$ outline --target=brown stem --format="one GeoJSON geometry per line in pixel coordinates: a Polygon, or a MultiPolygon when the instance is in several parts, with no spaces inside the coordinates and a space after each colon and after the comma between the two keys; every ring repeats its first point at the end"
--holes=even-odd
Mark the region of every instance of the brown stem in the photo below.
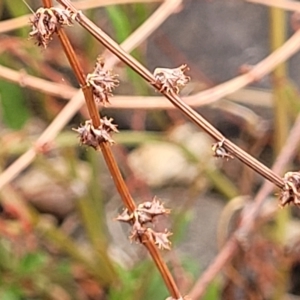
{"type": "Polygon", "coordinates": [[[127,209],[132,213],[136,208],[136,206],[123,179],[118,166],[114,158],[111,150],[109,145],[106,143],[101,143],[101,148],[103,156],[111,174],[114,174],[113,177],[114,182],[117,189],[127,209]]]}
{"type": "MultiPolygon", "coordinates": [[[[255,223],[261,207],[268,194],[273,191],[273,185],[269,182],[266,181],[260,189],[255,197],[253,207],[247,214],[243,214],[244,217],[239,228],[238,228],[219,253],[212,264],[205,271],[196,283],[189,294],[192,299],[197,299],[204,294],[209,284],[229,261],[235,255],[239,248],[239,237],[243,237],[243,239],[247,239],[253,231],[255,227],[255,223]]],[[[286,165],[290,162],[294,155],[296,155],[300,139],[300,114],[299,114],[295,123],[284,146],[271,169],[275,172],[283,172],[286,165]]]]}
{"type": "MultiPolygon", "coordinates": [[[[284,186],[282,178],[234,144],[228,140],[204,118],[184,102],[182,100],[179,96],[174,93],[169,93],[162,90],[162,94],[174,105],[178,108],[191,120],[205,131],[217,141],[222,142],[224,141],[224,148],[236,156],[241,161],[280,188],[284,186]]],[[[153,86],[156,90],[160,90],[160,87],[152,73],[143,66],[135,59],[125,51],[112,39],[79,11],[67,0],[56,0],[70,10],[76,15],[76,19],[80,24],[83,27],[87,30],[101,43],[121,60],[129,66],[136,72],[153,86]]]]}
{"type": "Polygon", "coordinates": [[[205,119],[189,106],[181,100],[179,96],[173,93],[171,94],[164,94],[170,101],[183,112],[195,123],[216,140],[219,141],[223,141],[224,148],[234,155],[241,161],[268,180],[276,185],[280,188],[283,188],[284,184],[282,178],[275,173],[270,169],[243,150],[227,139],[213,126],[205,119]]]}
{"type": "Polygon", "coordinates": [[[282,9],[291,11],[295,11],[299,12],[300,10],[300,3],[295,2],[297,1],[278,0],[246,0],[246,2],[260,4],[268,6],[277,7],[282,9]]]}
{"type": "MultiPolygon", "coordinates": [[[[52,141],[64,126],[81,107],[84,101],[81,92],[65,85],[59,85],[58,89],[56,84],[44,80],[33,78],[33,77],[22,72],[17,72],[7,68],[0,66],[0,77],[17,82],[23,86],[31,86],[32,80],[34,80],[34,86],[39,90],[45,93],[50,91],[53,95],[65,98],[72,98],[41,135],[36,141],[36,145],[43,145],[52,141]]],[[[152,14],[150,18],[139,27],[122,43],[122,47],[129,52],[139,45],[177,8],[178,8],[181,2],[176,0],[167,0],[152,14]]],[[[22,155],[0,174],[0,189],[11,181],[35,159],[36,155],[36,146],[33,146],[22,155]]],[[[106,64],[110,69],[118,62],[113,55],[105,58],[106,64]]],[[[123,101],[120,101],[119,108],[124,108],[123,101]]],[[[84,1],[75,3],[87,3],[90,1],[84,1]]],[[[0,33],[1,31],[1,24],[4,22],[0,22],[0,33]]],[[[220,96],[220,91],[216,93],[220,96]]],[[[108,3],[104,0],[103,4],[108,3]]],[[[169,102],[165,101],[167,104],[171,104],[169,102]]],[[[26,25],[28,22],[28,17],[27,19],[26,25]]],[[[114,97],[115,99],[119,97],[114,97]]]]}
{"type": "Polygon", "coordinates": [[[93,96],[92,88],[86,85],[84,73],[79,63],[73,48],[66,34],[62,28],[58,28],[57,33],[65,53],[73,70],[78,81],[82,89],[86,102],[91,119],[94,127],[97,128],[100,126],[100,118],[93,96]]]}
{"type": "MultiPolygon", "coordinates": [[[[64,50],[72,68],[82,88],[85,98],[89,113],[95,128],[99,127],[100,123],[100,115],[97,109],[93,96],[92,88],[86,85],[84,73],[83,72],[76,55],[67,36],[62,28],[58,28],[57,33],[64,50]]],[[[101,150],[117,189],[126,207],[132,214],[136,208],[134,201],[130,194],[113,155],[110,147],[108,143],[104,142],[100,144],[101,150]]],[[[147,248],[160,272],[171,295],[175,299],[181,299],[181,295],[167,266],[163,260],[155,244],[148,236],[144,235],[143,238],[143,244],[147,248]]],[[[44,0],[45,7],[51,7],[51,0],[44,0]]]]}
{"type": "MultiPolygon", "coordinates": [[[[167,266],[161,258],[161,256],[157,248],[154,244],[154,243],[150,241],[148,237],[143,240],[143,243],[149,252],[156,265],[165,281],[165,283],[169,291],[175,291],[177,292],[172,294],[172,298],[177,299],[182,299],[182,298],[178,290],[178,288],[172,276],[171,275],[169,270],[167,266]]],[[[144,237],[146,237],[145,234],[144,237]]]]}

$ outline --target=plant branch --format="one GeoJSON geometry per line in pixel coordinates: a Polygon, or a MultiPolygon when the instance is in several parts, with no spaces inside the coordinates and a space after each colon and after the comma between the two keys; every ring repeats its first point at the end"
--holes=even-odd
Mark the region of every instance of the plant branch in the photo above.
{"type": "MultiPolygon", "coordinates": [[[[300,31],[297,31],[283,46],[279,48],[252,68],[245,74],[232,79],[215,87],[195,94],[187,97],[182,98],[188,105],[195,107],[210,104],[242,88],[256,80],[258,80],[272,71],[277,65],[286,60],[296,53],[300,47],[300,31]]],[[[77,90],[68,86],[62,84],[54,83],[25,74],[27,73],[14,71],[0,65],[0,77],[13,82],[18,82],[23,86],[27,86],[55,96],[62,97],[66,99],[71,98],[77,90]]],[[[170,14],[174,10],[179,6],[181,2],[165,1],[158,9],[122,44],[122,48],[128,50],[126,43],[130,43],[131,50],[140,43],[140,38],[146,39],[170,14]]],[[[171,109],[175,107],[164,97],[128,96],[115,96],[111,101],[111,108],[134,109],[132,108],[155,109],[171,109]]],[[[115,56],[110,56],[106,65],[115,64],[117,61],[115,56]]],[[[105,56],[107,61],[109,57],[105,56]]]]}
{"type": "MultiPolygon", "coordinates": [[[[261,175],[276,185],[280,188],[283,188],[284,184],[283,179],[273,172],[263,164],[259,162],[244,151],[228,140],[216,129],[198,113],[185,103],[181,99],[175,92],[168,92],[164,90],[160,92],[176,107],[181,111],[192,121],[201,128],[218,142],[222,143],[225,149],[235,155],[240,160],[261,175]]],[[[76,19],[80,25],[86,29],[89,32],[101,43],[121,60],[130,67],[149,83],[157,90],[161,90],[161,85],[156,80],[155,76],[121,47],[105,33],[79,11],[67,0],[56,0],[62,5],[76,15],[76,19]]]]}
{"type": "MultiPolygon", "coordinates": [[[[0,189],[5,185],[11,181],[23,170],[31,163],[39,152],[38,149],[48,143],[54,140],[56,136],[75,114],[80,109],[84,103],[84,98],[81,90],[73,89],[64,85],[61,85],[62,91],[59,90],[58,96],[62,96],[72,92],[72,98],[69,103],[65,106],[57,116],[45,130],[37,140],[34,146],[25,153],[0,174],[0,189]]],[[[167,10],[164,2],[156,11],[158,11],[160,15],[164,13],[164,18],[157,18],[153,19],[152,15],[147,19],[152,21],[150,22],[145,22],[122,43],[122,47],[129,52],[131,51],[145,40],[159,25],[158,21],[162,22],[169,17],[173,10],[177,7],[178,3],[171,0],[166,1],[174,5],[167,10]]],[[[4,70],[4,74],[6,74],[8,80],[19,82],[21,86],[28,84],[35,84],[40,85],[40,90],[43,91],[42,87],[47,81],[40,79],[37,82],[33,83],[35,79],[31,76],[20,72],[13,71],[1,66],[0,71],[4,70]]],[[[117,61],[113,62],[111,58],[107,58],[103,55],[107,67],[112,68],[117,61]]],[[[54,83],[48,83],[49,89],[54,91],[56,88],[54,83]]],[[[1,77],[2,72],[0,72],[1,77]]]]}
{"type": "MultiPolygon", "coordinates": [[[[148,3],[161,2],[164,0],[104,0],[100,1],[96,0],[82,0],[84,1],[80,1],[76,2],[78,9],[85,10],[94,8],[98,7],[102,7],[112,5],[122,4],[139,3],[148,3]]],[[[33,14],[27,14],[29,15],[24,15],[20,17],[18,17],[0,22],[0,33],[3,33],[15,30],[17,29],[28,25],[28,19],[33,16],[31,15],[33,14]]]]}
{"type": "MultiPolygon", "coordinates": [[[[239,248],[241,236],[243,240],[247,239],[249,240],[255,226],[255,222],[262,206],[269,193],[271,193],[274,187],[270,182],[265,181],[264,185],[260,189],[255,197],[254,202],[250,210],[247,214],[243,214],[243,219],[240,226],[229,239],[217,256],[212,264],[207,268],[189,293],[190,299],[197,299],[204,294],[210,282],[214,280],[220,271],[233,257],[235,255],[239,248]]],[[[273,172],[279,173],[284,172],[284,169],[297,153],[300,140],[300,115],[298,115],[297,119],[292,129],[284,146],[276,160],[272,168],[273,172]]]]}
{"type": "Polygon", "coordinates": [[[246,0],[246,2],[260,4],[268,6],[277,7],[285,10],[294,11],[300,11],[300,3],[294,2],[296,1],[280,0],[246,0]]]}
{"type": "MultiPolygon", "coordinates": [[[[91,85],[86,85],[86,77],[83,72],[76,55],[63,29],[58,25],[57,30],[58,36],[71,66],[84,93],[87,106],[94,128],[99,128],[101,122],[99,113],[97,109],[91,85]]],[[[134,201],[130,194],[126,184],[121,174],[120,170],[112,153],[110,145],[108,141],[102,141],[99,145],[115,185],[125,206],[132,215],[136,211],[136,206],[134,201]]],[[[180,299],[182,298],[175,282],[166,264],[163,260],[152,238],[146,234],[142,234],[142,244],[146,247],[153,259],[171,295],[175,299],[180,299]]],[[[45,6],[51,7],[51,0],[43,0],[45,6]]]]}

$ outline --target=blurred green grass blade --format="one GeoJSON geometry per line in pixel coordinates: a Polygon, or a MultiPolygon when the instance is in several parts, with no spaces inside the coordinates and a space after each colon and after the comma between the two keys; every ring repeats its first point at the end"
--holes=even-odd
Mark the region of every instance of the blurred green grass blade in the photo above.
{"type": "Polygon", "coordinates": [[[90,271],[97,279],[99,282],[105,286],[109,286],[112,282],[112,278],[108,277],[111,275],[106,273],[104,269],[98,269],[96,265],[85,255],[81,251],[74,241],[71,239],[64,233],[60,229],[50,226],[52,225],[45,223],[42,222],[38,223],[36,228],[42,235],[44,237],[50,241],[51,243],[55,243],[59,248],[67,253],[71,257],[84,265],[86,269],[90,271]]]}
{"type": "MultiPolygon", "coordinates": [[[[106,7],[106,10],[111,21],[115,33],[115,37],[118,42],[119,43],[123,42],[134,30],[137,26],[136,23],[141,23],[144,19],[145,11],[143,11],[139,8],[134,14],[134,20],[130,21],[130,16],[127,14],[125,9],[121,6],[114,5],[106,7]]],[[[126,71],[129,79],[133,86],[135,90],[138,94],[145,94],[145,87],[147,87],[144,82],[139,75],[132,70],[126,66],[126,71]]],[[[133,51],[132,54],[137,59],[141,60],[141,56],[138,51],[133,51]]]]}
{"type": "MultiPolygon", "coordinates": [[[[30,13],[29,9],[25,4],[23,1],[16,1],[8,0],[4,0],[5,5],[12,17],[18,17],[30,13]]],[[[17,29],[17,34],[22,37],[27,37],[29,32],[30,27],[29,21],[27,26],[17,29]]]]}
{"type": "Polygon", "coordinates": [[[132,29],[130,24],[129,19],[126,14],[122,7],[115,5],[111,6],[106,7],[106,10],[111,21],[115,32],[115,36],[118,43],[119,43],[123,42],[130,33],[132,29]]]}
{"type": "Polygon", "coordinates": [[[220,299],[220,292],[221,288],[219,283],[218,280],[214,280],[208,287],[205,294],[203,298],[203,300],[211,300],[220,299]]]}
{"type": "Polygon", "coordinates": [[[3,122],[9,127],[16,130],[20,129],[28,119],[30,115],[28,110],[25,104],[23,93],[21,88],[17,85],[8,82],[0,81],[0,94],[1,114],[3,122]]]}
{"type": "Polygon", "coordinates": [[[135,3],[137,4],[133,4],[134,11],[135,13],[138,17],[135,19],[136,23],[135,25],[137,26],[137,27],[141,25],[142,22],[148,18],[149,13],[149,9],[145,4],[141,3],[135,3]]]}
{"type": "Polygon", "coordinates": [[[0,2],[0,19],[3,20],[3,12],[4,4],[1,0],[0,2]]]}

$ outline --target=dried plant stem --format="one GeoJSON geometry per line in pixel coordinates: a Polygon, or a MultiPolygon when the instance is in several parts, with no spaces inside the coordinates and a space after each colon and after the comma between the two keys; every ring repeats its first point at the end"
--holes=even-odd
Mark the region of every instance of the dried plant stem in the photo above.
{"type": "Polygon", "coordinates": [[[285,10],[294,11],[300,11],[300,3],[295,2],[297,1],[279,0],[246,0],[246,2],[261,4],[268,6],[277,7],[285,10]]]}
{"type": "Polygon", "coordinates": [[[172,276],[170,276],[170,272],[166,265],[162,259],[159,251],[157,247],[148,238],[144,238],[143,243],[151,255],[157,267],[161,274],[164,279],[166,286],[167,287],[169,291],[175,291],[171,293],[172,297],[174,300],[176,299],[181,300],[183,299],[179,292],[178,288],[172,276]]]}
{"type": "Polygon", "coordinates": [[[45,130],[41,135],[36,141],[34,146],[29,149],[0,174],[0,190],[4,186],[10,182],[23,170],[30,165],[30,164],[35,158],[39,152],[39,149],[48,143],[53,141],[54,139],[66,124],[76,113],[82,106],[82,97],[81,93],[77,93],[72,99],[64,108],[55,119],[45,130]]]}
{"type": "MultiPolygon", "coordinates": [[[[95,0],[82,0],[84,1],[80,1],[76,2],[77,7],[80,9],[85,10],[93,8],[120,4],[141,3],[148,3],[161,2],[164,0],[101,0],[103,1],[95,0]]],[[[22,16],[0,22],[0,33],[8,32],[28,25],[28,19],[33,16],[32,15],[32,14],[22,16]]]]}
{"type": "MultiPolygon", "coordinates": [[[[162,94],[174,105],[179,109],[191,120],[205,131],[217,141],[223,143],[224,148],[234,155],[240,160],[261,175],[272,182],[280,188],[284,186],[282,178],[277,175],[264,165],[252,157],[244,151],[225,138],[224,136],[199,114],[184,102],[181,99],[177,94],[171,92],[162,91],[162,94]]],[[[160,86],[157,82],[153,74],[127,53],[113,40],[98,27],[73,6],[68,0],[56,0],[66,8],[73,12],[76,16],[76,20],[100,42],[126,64],[152,85],[155,89],[160,90],[160,86]]]]}
{"type": "MultiPolygon", "coordinates": [[[[84,74],[74,51],[63,29],[59,26],[57,33],[64,50],[72,68],[83,91],[90,116],[94,127],[97,128],[101,125],[100,116],[95,103],[91,86],[87,86],[84,74]]],[[[136,208],[135,202],[131,196],[113,155],[110,146],[108,142],[102,142],[100,146],[102,153],[111,175],[118,191],[125,206],[131,214],[134,212],[136,208]]],[[[167,266],[163,260],[154,242],[148,235],[144,234],[142,237],[142,244],[147,248],[163,278],[172,298],[176,299],[180,299],[182,298],[173,278],[167,266]]],[[[51,7],[51,0],[43,0],[45,7],[51,7]]]]}
{"type": "Polygon", "coordinates": [[[114,175],[112,176],[116,187],[127,209],[132,213],[136,208],[136,206],[123,179],[119,169],[111,151],[110,146],[106,143],[102,143],[101,146],[102,153],[103,155],[110,172],[110,173],[114,175]]]}
{"type": "MultiPolygon", "coordinates": [[[[12,180],[34,160],[38,152],[37,150],[48,142],[51,142],[62,129],[81,107],[84,103],[84,98],[81,91],[64,85],[54,84],[42,79],[36,79],[29,75],[24,74],[24,72],[16,72],[2,66],[0,66],[0,76],[4,73],[6,79],[15,82],[19,82],[21,86],[32,84],[34,86],[40,87],[40,91],[45,92],[43,86],[47,87],[52,91],[58,91],[55,95],[68,98],[68,97],[72,97],[71,101],[67,104],[36,141],[35,145],[20,157],[12,164],[0,174],[0,189],[12,180]],[[61,87],[57,90],[57,86],[61,87]]],[[[164,2],[155,12],[159,11],[160,19],[156,15],[154,19],[152,14],[147,20],[147,24],[146,21],[121,44],[123,48],[130,52],[132,50],[146,39],[153,31],[158,26],[168,17],[177,6],[179,3],[173,0],[167,0],[168,4],[172,3],[173,5],[167,9],[164,2]],[[163,13],[164,18],[160,18],[162,13],[163,13]]],[[[105,59],[106,65],[111,69],[116,61],[111,58],[105,59]]]]}
{"type": "MultiPolygon", "coordinates": [[[[214,260],[205,271],[196,283],[188,295],[193,299],[197,299],[202,296],[203,296],[210,282],[214,280],[220,271],[230,260],[236,253],[238,251],[240,243],[239,241],[241,237],[245,240],[250,238],[250,235],[253,231],[255,227],[255,223],[261,207],[269,193],[271,193],[274,187],[270,182],[265,181],[264,185],[260,189],[255,197],[253,205],[247,214],[243,214],[244,218],[242,221],[240,226],[230,238],[214,260]]],[[[298,115],[297,119],[292,129],[284,146],[276,160],[272,168],[273,171],[277,173],[284,172],[284,169],[297,153],[300,140],[300,115],[298,115]]]]}
{"type": "MultiPolygon", "coordinates": [[[[299,50],[300,46],[300,31],[297,31],[283,46],[279,48],[252,68],[248,73],[237,77],[210,89],[182,98],[189,106],[198,106],[210,104],[228,95],[233,93],[251,83],[255,80],[258,80],[272,71],[277,65],[286,60],[299,50]]],[[[54,83],[28,75],[22,71],[18,72],[2,66],[0,66],[0,77],[13,82],[19,82],[21,86],[26,86],[52,95],[62,97],[66,99],[70,98],[75,94],[77,90],[71,87],[62,84],[54,83]]],[[[175,2],[172,0],[163,3],[152,16],[122,44],[122,49],[131,49],[135,46],[140,43],[140,38],[146,39],[153,30],[158,27],[174,9],[180,5],[180,1],[175,2]],[[130,48],[127,48],[127,43],[130,43],[130,48]]],[[[111,108],[131,109],[135,108],[152,109],[171,109],[175,107],[164,97],[116,96],[111,101],[111,108]]],[[[109,66],[117,62],[116,57],[112,56],[109,59],[109,66]]]]}

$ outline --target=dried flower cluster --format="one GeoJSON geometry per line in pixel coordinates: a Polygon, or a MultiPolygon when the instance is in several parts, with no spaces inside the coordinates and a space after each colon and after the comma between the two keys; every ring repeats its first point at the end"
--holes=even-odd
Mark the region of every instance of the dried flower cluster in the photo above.
{"type": "Polygon", "coordinates": [[[142,243],[143,239],[145,235],[156,244],[159,249],[165,249],[170,250],[171,243],[168,237],[173,234],[167,230],[163,232],[157,232],[150,228],[144,225],[148,223],[152,223],[154,218],[159,215],[165,215],[170,213],[170,210],[165,208],[163,204],[155,197],[152,202],[148,201],[143,203],[139,205],[133,213],[129,213],[126,208],[116,219],[119,221],[130,223],[132,226],[132,231],[130,236],[130,240],[135,242],[142,243]]]}
{"type": "Polygon", "coordinates": [[[45,49],[48,44],[52,39],[53,34],[54,34],[59,26],[67,25],[68,26],[72,25],[72,20],[73,22],[74,15],[70,10],[53,7],[49,8],[43,8],[41,7],[35,12],[33,20],[30,21],[32,25],[32,29],[28,36],[35,38],[37,41],[38,47],[42,45],[45,49]]]}
{"type": "Polygon", "coordinates": [[[119,85],[119,80],[115,79],[119,76],[117,74],[113,74],[110,70],[105,70],[104,67],[104,61],[100,58],[98,58],[93,73],[88,74],[86,78],[86,81],[87,85],[92,86],[94,95],[97,103],[98,101],[104,105],[105,105],[109,102],[108,97],[113,95],[111,93],[113,89],[119,85]]]}
{"type": "Polygon", "coordinates": [[[112,132],[118,132],[116,124],[112,124],[113,119],[112,118],[108,119],[105,117],[101,119],[100,118],[101,123],[99,127],[97,128],[94,127],[91,120],[87,120],[84,125],[83,125],[76,129],[74,128],[73,130],[79,133],[80,142],[85,145],[90,146],[97,150],[102,142],[107,142],[113,145],[114,141],[109,134],[112,132]]]}
{"type": "Polygon", "coordinates": [[[296,205],[300,205],[300,172],[287,172],[284,176],[283,180],[284,182],[284,187],[281,191],[279,199],[280,203],[280,206],[283,207],[291,202],[295,204],[296,205]]]}
{"type": "Polygon", "coordinates": [[[226,158],[226,160],[232,159],[235,157],[227,151],[223,146],[225,139],[222,140],[222,141],[215,143],[212,146],[212,151],[214,152],[214,156],[218,158],[226,158]]]}
{"type": "Polygon", "coordinates": [[[156,83],[157,83],[161,85],[160,92],[164,91],[168,92],[172,91],[178,94],[180,90],[180,87],[184,87],[190,80],[190,77],[187,76],[183,73],[189,70],[189,69],[186,64],[184,64],[179,67],[174,69],[162,68],[156,68],[154,72],[154,76],[156,80],[155,84],[156,83]]]}

